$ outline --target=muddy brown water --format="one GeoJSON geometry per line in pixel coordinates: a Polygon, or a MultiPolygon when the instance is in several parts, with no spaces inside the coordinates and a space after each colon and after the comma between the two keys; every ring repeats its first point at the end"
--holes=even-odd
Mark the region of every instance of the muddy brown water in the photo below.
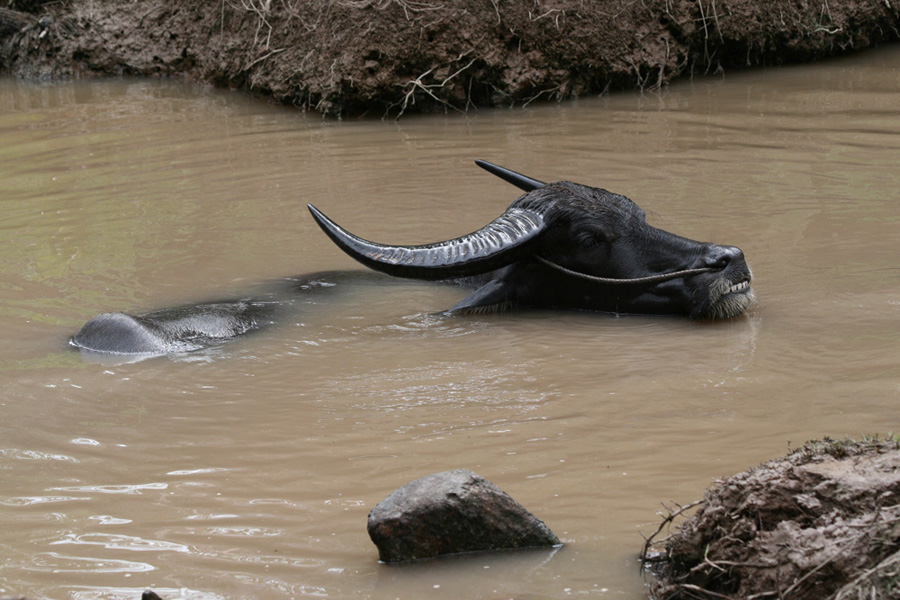
{"type": "Polygon", "coordinates": [[[165,598],[217,599],[258,598],[646,598],[636,558],[663,502],[690,502],[715,478],[748,468],[810,438],[897,432],[900,403],[900,110],[900,46],[820,64],[683,81],[658,94],[624,94],[557,105],[378,121],[327,121],[236,93],[155,81],[82,82],[48,86],[0,80],[0,271],[0,554],[0,594],[21,593],[33,598],[130,599],[152,586],[165,598]],[[240,296],[285,277],[325,270],[358,269],[317,230],[304,205],[311,201],[345,227],[378,241],[413,243],[449,238],[478,228],[503,210],[518,193],[471,164],[479,156],[545,180],[570,179],[626,194],[647,209],[652,223],[691,238],[737,245],[748,255],[761,305],[749,317],[716,324],[670,319],[550,312],[450,318],[438,314],[466,295],[460,288],[353,275],[348,285],[296,307],[278,327],[201,352],[128,364],[90,363],[65,345],[68,337],[96,313],[114,310],[143,311],[189,302],[240,296]],[[467,467],[498,484],[549,524],[567,545],[558,550],[462,557],[403,567],[381,565],[364,529],[368,511],[395,488],[421,475],[467,467]]]}

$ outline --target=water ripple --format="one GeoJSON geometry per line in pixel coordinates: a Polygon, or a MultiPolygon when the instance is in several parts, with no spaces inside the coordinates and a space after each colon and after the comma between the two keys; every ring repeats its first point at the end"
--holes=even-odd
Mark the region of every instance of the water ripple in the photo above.
{"type": "Polygon", "coordinates": [[[13,497],[0,499],[0,505],[13,506],[17,507],[59,502],[64,502],[76,500],[91,500],[87,497],[59,496],[24,496],[22,497],[13,497]]]}
{"type": "Polygon", "coordinates": [[[78,486],[50,488],[53,491],[82,492],[95,492],[107,494],[140,494],[145,490],[164,490],[168,488],[168,484],[164,483],[151,483],[147,484],[127,485],[110,485],[78,486]]]}
{"type": "Polygon", "coordinates": [[[97,522],[102,525],[126,524],[134,522],[130,519],[118,518],[114,517],[110,515],[95,515],[88,518],[97,522]]]}
{"type": "MultiPolygon", "coordinates": [[[[66,588],[65,593],[74,600],[132,600],[140,598],[145,588],[110,587],[78,587],[74,588],[66,588]]],[[[179,598],[183,600],[225,600],[225,597],[214,593],[181,588],[154,587],[153,589],[161,598],[179,598]]],[[[62,593],[57,597],[63,597],[62,593]]]]}
{"type": "Polygon", "coordinates": [[[200,469],[195,469],[177,470],[168,472],[167,475],[177,475],[175,476],[185,475],[204,474],[228,471],[230,469],[220,468],[198,468],[200,469]]]}
{"type": "Polygon", "coordinates": [[[215,527],[207,530],[209,535],[259,537],[276,537],[284,534],[284,530],[278,529],[255,527],[215,527]]]}
{"type": "Polygon", "coordinates": [[[185,553],[190,553],[189,546],[160,540],[150,540],[139,537],[119,534],[112,534],[92,533],[90,534],[67,534],[63,539],[51,542],[51,545],[74,544],[79,545],[102,546],[108,549],[135,551],[163,551],[185,553]]]}
{"type": "Polygon", "coordinates": [[[37,460],[60,461],[77,463],[79,461],[73,457],[67,455],[31,450],[23,450],[11,448],[0,449],[0,457],[7,457],[18,460],[37,460]]]}
{"type": "Polygon", "coordinates": [[[153,571],[157,568],[147,563],[116,559],[106,559],[70,556],[54,552],[39,553],[34,560],[35,570],[48,570],[53,573],[80,573],[84,572],[95,573],[137,573],[153,571]]]}
{"type": "Polygon", "coordinates": [[[76,438],[69,441],[73,444],[84,445],[99,446],[100,442],[96,440],[88,438],[76,438]]]}

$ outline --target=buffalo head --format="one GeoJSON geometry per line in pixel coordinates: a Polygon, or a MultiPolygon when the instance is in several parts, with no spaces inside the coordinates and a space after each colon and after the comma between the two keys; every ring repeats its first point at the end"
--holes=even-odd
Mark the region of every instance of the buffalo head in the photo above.
{"type": "Polygon", "coordinates": [[[683,314],[695,318],[730,318],[746,312],[756,301],[750,286],[751,272],[739,248],[690,240],[648,225],[642,209],[626,197],[603,190],[569,182],[547,184],[481,160],[477,164],[526,191],[503,214],[476,232],[451,240],[427,245],[397,246],[374,243],[349,233],[312,206],[308,206],[319,226],[342,249],[365,266],[396,276],[432,280],[455,279],[478,288],[450,312],[488,311],[513,306],[548,308],[567,308],[641,314],[683,314]]]}

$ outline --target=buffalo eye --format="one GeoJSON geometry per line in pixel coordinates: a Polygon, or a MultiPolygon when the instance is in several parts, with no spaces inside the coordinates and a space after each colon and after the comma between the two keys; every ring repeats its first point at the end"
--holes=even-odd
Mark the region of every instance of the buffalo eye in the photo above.
{"type": "Polygon", "coordinates": [[[580,247],[587,249],[593,248],[607,241],[607,237],[603,232],[592,230],[590,231],[581,231],[575,234],[575,238],[580,247]]]}

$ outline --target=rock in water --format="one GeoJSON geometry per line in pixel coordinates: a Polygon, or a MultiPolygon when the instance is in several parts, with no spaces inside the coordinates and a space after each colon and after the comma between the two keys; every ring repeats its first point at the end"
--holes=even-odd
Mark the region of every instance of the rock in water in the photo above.
{"type": "Polygon", "coordinates": [[[368,532],[379,551],[379,559],[384,562],[399,562],[467,552],[560,545],[559,539],[547,526],[494,484],[465,468],[428,476],[410,483],[398,489],[374,508],[368,516],[368,532]]]}

